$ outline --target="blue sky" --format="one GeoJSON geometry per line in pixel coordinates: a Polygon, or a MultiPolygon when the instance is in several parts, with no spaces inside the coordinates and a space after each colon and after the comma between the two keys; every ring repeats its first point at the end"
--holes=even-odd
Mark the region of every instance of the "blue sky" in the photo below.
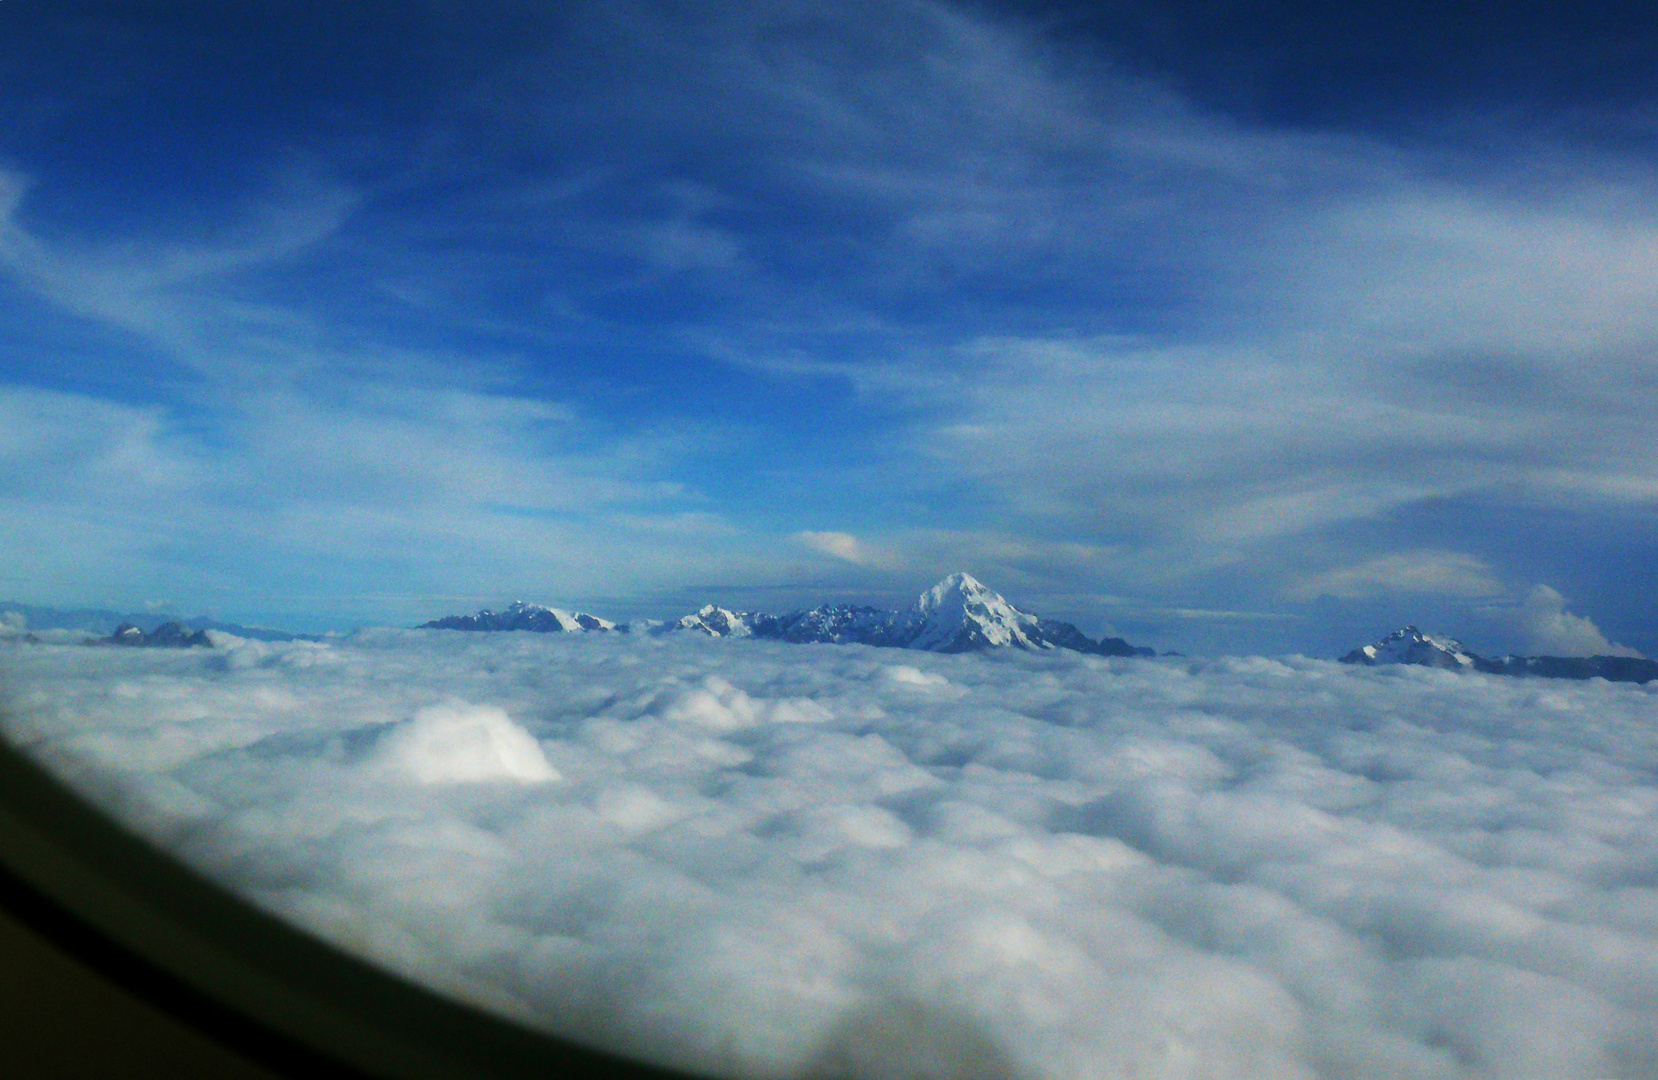
{"type": "Polygon", "coordinates": [[[45,5],[0,8],[0,596],[38,604],[156,606],[310,630],[413,621],[523,596],[618,617],[674,615],[706,601],[774,609],[835,598],[900,603],[948,572],[966,568],[1026,608],[1165,648],[1333,653],[1413,620],[1492,651],[1658,651],[1658,232],[1653,99],[1658,37],[1634,8],[1506,7],[1452,17],[1404,8],[886,4],[45,5]]]}

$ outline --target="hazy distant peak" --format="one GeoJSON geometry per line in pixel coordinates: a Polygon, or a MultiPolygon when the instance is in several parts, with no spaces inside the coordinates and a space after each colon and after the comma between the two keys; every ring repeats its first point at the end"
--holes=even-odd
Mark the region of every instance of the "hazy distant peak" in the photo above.
{"type": "Polygon", "coordinates": [[[1340,658],[1341,663],[1371,666],[1402,665],[1424,666],[1455,670],[1472,670],[1490,674],[1572,679],[1604,678],[1610,681],[1646,682],[1658,680],[1658,661],[1637,657],[1600,655],[1587,657],[1521,656],[1485,657],[1471,651],[1458,640],[1442,635],[1424,633],[1411,624],[1371,644],[1353,650],[1340,658]]]}
{"type": "Polygon", "coordinates": [[[448,616],[422,624],[422,628],[474,631],[499,631],[564,632],[577,633],[618,631],[625,632],[626,628],[611,621],[587,613],[546,606],[516,599],[503,611],[498,613],[486,608],[473,615],[448,616]]]}
{"type": "Polygon", "coordinates": [[[1341,662],[1369,665],[1412,665],[1445,668],[1473,668],[1479,665],[1480,658],[1455,639],[1442,635],[1424,633],[1413,625],[1408,625],[1387,635],[1375,643],[1354,650],[1341,658],[1341,662]]]}

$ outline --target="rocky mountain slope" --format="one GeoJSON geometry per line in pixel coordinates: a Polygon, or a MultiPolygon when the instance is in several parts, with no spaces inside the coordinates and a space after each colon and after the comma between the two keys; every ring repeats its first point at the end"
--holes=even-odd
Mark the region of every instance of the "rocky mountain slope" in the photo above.
{"type": "Polygon", "coordinates": [[[93,644],[135,647],[161,647],[166,648],[211,647],[212,643],[206,631],[198,629],[193,631],[178,621],[168,621],[147,632],[134,623],[125,622],[118,626],[110,637],[97,640],[93,644]]]}

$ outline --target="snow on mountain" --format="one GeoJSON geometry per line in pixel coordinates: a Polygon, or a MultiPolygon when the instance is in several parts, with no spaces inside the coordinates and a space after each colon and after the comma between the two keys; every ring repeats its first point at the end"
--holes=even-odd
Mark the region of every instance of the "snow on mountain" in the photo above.
{"type": "Polygon", "coordinates": [[[894,645],[894,635],[899,633],[900,613],[864,605],[825,604],[809,610],[793,612],[778,618],[776,635],[779,639],[795,643],[858,643],[876,645],[894,645]]]}
{"type": "Polygon", "coordinates": [[[987,648],[1011,646],[1032,650],[1054,648],[1036,630],[1039,618],[1020,611],[969,574],[958,572],[945,578],[919,597],[911,614],[914,632],[905,647],[938,652],[966,652],[987,648]]]}
{"type": "Polygon", "coordinates": [[[1021,611],[971,575],[961,571],[942,580],[920,596],[910,616],[915,631],[904,646],[938,652],[960,652],[1002,647],[1042,650],[1060,648],[1112,656],[1153,656],[1151,648],[1133,646],[1120,638],[1090,639],[1070,623],[1040,617],[1021,611]]]}
{"type": "Polygon", "coordinates": [[[1339,659],[1344,663],[1368,665],[1413,665],[1457,669],[1475,669],[1481,659],[1455,639],[1423,633],[1412,624],[1391,633],[1376,643],[1353,650],[1339,659]]]}
{"type": "Polygon", "coordinates": [[[922,594],[908,610],[893,611],[867,606],[828,604],[779,616],[748,612],[732,612],[711,605],[669,627],[693,630],[716,636],[750,636],[799,643],[852,643],[950,653],[1010,647],[1036,651],[1058,648],[1117,656],[1152,655],[1153,649],[1135,647],[1115,637],[1097,643],[1068,623],[1043,619],[1021,611],[968,573],[960,572],[947,577],[922,594]]]}
{"type": "Polygon", "coordinates": [[[1658,661],[1637,657],[1615,656],[1562,657],[1509,655],[1493,659],[1474,653],[1457,640],[1443,636],[1424,634],[1413,626],[1406,626],[1375,643],[1353,650],[1339,659],[1342,663],[1368,665],[1416,665],[1457,670],[1473,670],[1490,674],[1583,680],[1601,678],[1611,681],[1644,683],[1658,679],[1658,661]]]}
{"type": "Polygon", "coordinates": [[[659,631],[688,631],[701,633],[711,637],[730,637],[735,638],[765,636],[772,636],[768,632],[776,621],[773,617],[762,613],[737,612],[709,604],[695,613],[683,617],[675,622],[667,624],[659,631]]]}
{"type": "Polygon", "coordinates": [[[445,617],[423,624],[422,628],[486,631],[523,630],[550,632],[630,631],[655,634],[690,632],[721,638],[755,638],[801,643],[852,643],[950,653],[1010,647],[1036,651],[1064,648],[1110,656],[1150,656],[1154,650],[1132,646],[1118,637],[1095,641],[1067,622],[1043,619],[1020,610],[968,573],[952,574],[921,594],[909,609],[895,611],[866,606],[829,603],[779,616],[759,612],[735,611],[711,604],[677,620],[665,623],[618,624],[581,613],[517,601],[500,614],[486,609],[475,615],[445,617]]]}
{"type": "Polygon", "coordinates": [[[500,614],[484,608],[476,615],[449,616],[422,624],[421,628],[479,631],[505,631],[520,630],[536,632],[626,632],[628,627],[582,612],[574,612],[516,600],[500,614]]]}

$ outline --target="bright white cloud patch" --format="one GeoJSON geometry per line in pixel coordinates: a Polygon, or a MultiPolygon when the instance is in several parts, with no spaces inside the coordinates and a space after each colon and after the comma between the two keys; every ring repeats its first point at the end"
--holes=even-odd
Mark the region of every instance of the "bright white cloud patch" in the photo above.
{"type": "Polygon", "coordinates": [[[407,772],[425,783],[448,783],[505,780],[535,783],[559,778],[557,772],[548,763],[537,742],[498,708],[450,702],[419,710],[408,724],[382,739],[380,758],[384,763],[407,772]]]}
{"type": "Polygon", "coordinates": [[[1612,655],[1619,656],[1641,656],[1638,651],[1609,641],[1589,617],[1573,614],[1565,609],[1565,597],[1550,586],[1539,584],[1531,592],[1519,610],[1518,619],[1522,629],[1529,635],[1532,647],[1537,653],[1568,656],[1612,655]]]}
{"type": "Polygon", "coordinates": [[[866,564],[874,561],[871,554],[856,536],[843,532],[827,532],[803,531],[795,534],[795,539],[813,550],[856,564],[866,564]]]}
{"type": "Polygon", "coordinates": [[[749,1075],[1330,1078],[1484,1080],[1631,1078],[1658,1075],[1658,741],[1658,686],[1559,682],[1404,668],[1364,670],[1309,659],[1125,660],[1071,654],[951,656],[747,641],[366,631],[337,644],[235,642],[207,652],[9,644],[0,656],[18,708],[7,733],[95,799],[261,905],[412,978],[550,1030],[707,1072],[749,1075]]]}

